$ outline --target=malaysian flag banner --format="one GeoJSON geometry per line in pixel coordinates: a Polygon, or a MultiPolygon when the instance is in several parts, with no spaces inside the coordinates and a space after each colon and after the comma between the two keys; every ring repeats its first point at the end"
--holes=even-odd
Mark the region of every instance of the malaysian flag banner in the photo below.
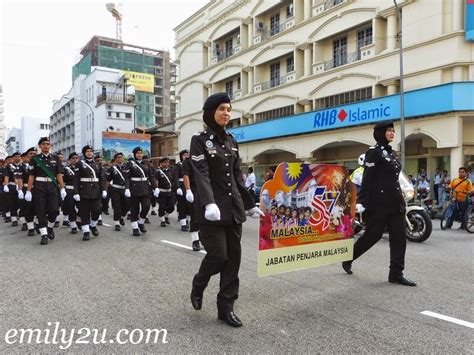
{"type": "Polygon", "coordinates": [[[319,164],[289,163],[285,162],[278,165],[272,179],[265,182],[260,191],[260,209],[266,214],[260,220],[259,241],[258,276],[265,276],[336,263],[352,259],[353,251],[353,222],[357,192],[356,187],[349,179],[349,171],[343,166],[319,164]]]}

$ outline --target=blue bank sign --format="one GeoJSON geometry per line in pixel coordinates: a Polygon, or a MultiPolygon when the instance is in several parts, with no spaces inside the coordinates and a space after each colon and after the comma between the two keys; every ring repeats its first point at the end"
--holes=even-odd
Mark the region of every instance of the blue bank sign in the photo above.
{"type": "MultiPolygon", "coordinates": [[[[397,120],[400,116],[400,98],[398,94],[332,108],[331,109],[315,111],[268,121],[235,128],[229,130],[239,142],[244,142],[281,137],[347,127],[378,122],[385,120],[397,120]]],[[[474,82],[465,82],[442,85],[413,91],[405,93],[405,114],[407,118],[458,111],[474,110],[474,82]]]]}

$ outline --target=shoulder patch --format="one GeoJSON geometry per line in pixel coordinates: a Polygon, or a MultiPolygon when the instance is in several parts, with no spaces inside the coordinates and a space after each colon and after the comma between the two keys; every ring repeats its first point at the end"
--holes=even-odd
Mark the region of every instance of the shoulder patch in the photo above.
{"type": "Polygon", "coordinates": [[[196,132],[195,131],[194,136],[199,136],[203,133],[201,132],[196,132]]]}
{"type": "Polygon", "coordinates": [[[370,146],[369,149],[375,149],[377,147],[373,146],[370,146]]]}
{"type": "Polygon", "coordinates": [[[371,162],[373,163],[367,162],[364,164],[369,168],[376,166],[375,165],[375,163],[371,162]]]}

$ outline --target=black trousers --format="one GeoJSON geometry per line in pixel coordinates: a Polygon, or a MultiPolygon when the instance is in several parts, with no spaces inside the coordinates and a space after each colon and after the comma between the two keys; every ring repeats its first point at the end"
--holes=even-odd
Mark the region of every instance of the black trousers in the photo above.
{"type": "Polygon", "coordinates": [[[190,214],[190,230],[191,234],[193,232],[199,231],[199,226],[196,222],[194,207],[192,203],[190,203],[190,210],[189,208],[190,214]]]}
{"type": "Polygon", "coordinates": [[[403,275],[406,246],[406,238],[405,215],[402,213],[388,213],[384,215],[370,215],[364,216],[366,221],[366,228],[365,232],[356,242],[354,246],[354,253],[353,260],[355,260],[363,254],[380,240],[386,227],[387,227],[389,234],[390,256],[390,276],[395,277],[403,275]]]}
{"type": "Polygon", "coordinates": [[[18,195],[18,191],[16,190],[16,186],[9,185],[9,192],[6,194],[7,198],[8,207],[12,217],[16,217],[18,216],[19,202],[18,195]]]}
{"type": "MultiPolygon", "coordinates": [[[[177,199],[177,204],[178,218],[179,220],[184,219],[189,215],[190,215],[190,205],[188,201],[186,200],[185,195],[179,196],[178,194],[177,199]]],[[[185,189],[183,187],[182,189],[183,193],[185,193],[185,189]]]]}
{"type": "Polygon", "coordinates": [[[149,211],[150,207],[150,197],[149,195],[141,196],[133,196],[132,194],[130,201],[131,222],[137,222],[139,217],[143,219],[145,219],[149,211]],[[140,207],[141,205],[141,209],[140,211],[140,207]]]}
{"type": "Polygon", "coordinates": [[[170,192],[160,192],[160,194],[158,198],[159,207],[158,212],[159,217],[165,216],[166,213],[172,213],[174,210],[174,197],[172,193],[170,192]]]}
{"type": "Polygon", "coordinates": [[[119,189],[112,187],[110,189],[109,187],[110,197],[112,202],[112,206],[114,213],[113,212],[113,217],[114,221],[119,221],[121,217],[125,217],[129,209],[129,203],[127,197],[125,197],[125,190],[119,189]]]}
{"type": "MultiPolygon", "coordinates": [[[[26,222],[33,222],[35,214],[34,205],[33,201],[30,202],[23,199],[24,200],[19,200],[19,209],[20,207],[19,213],[19,217],[25,217],[26,222]]],[[[26,194],[27,188],[23,186],[22,190],[24,194],[26,194]]]]}
{"type": "Polygon", "coordinates": [[[242,224],[234,224],[226,226],[220,226],[203,224],[198,227],[200,227],[200,239],[207,253],[202,261],[200,268],[193,280],[193,287],[198,293],[202,293],[207,286],[211,276],[220,273],[220,290],[217,296],[217,306],[220,311],[228,311],[233,310],[233,304],[238,297],[239,285],[239,280],[238,276],[241,260],[241,244],[242,224]]]}
{"type": "Polygon", "coordinates": [[[38,227],[43,228],[47,227],[47,221],[54,223],[59,213],[59,204],[58,191],[56,187],[53,183],[49,182],[43,182],[35,181],[35,186],[32,191],[33,202],[35,206],[35,213],[37,217],[38,221],[38,227]]]}
{"type": "Polygon", "coordinates": [[[63,213],[68,216],[69,223],[70,222],[75,222],[77,218],[76,206],[76,202],[73,198],[74,193],[70,190],[66,190],[67,194],[66,198],[63,202],[63,213]]]}
{"type": "Polygon", "coordinates": [[[81,218],[81,225],[89,225],[91,220],[97,221],[101,212],[101,198],[90,199],[81,197],[79,208],[79,214],[81,218]]]}

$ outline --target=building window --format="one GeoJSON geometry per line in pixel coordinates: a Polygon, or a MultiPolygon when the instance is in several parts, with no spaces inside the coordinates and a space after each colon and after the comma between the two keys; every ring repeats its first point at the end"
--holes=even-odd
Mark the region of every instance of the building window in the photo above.
{"type": "Polygon", "coordinates": [[[225,50],[224,57],[226,58],[230,57],[233,53],[233,41],[231,37],[230,39],[226,40],[225,43],[225,50]]]}
{"type": "Polygon", "coordinates": [[[293,16],[293,4],[289,4],[286,8],[286,18],[289,18],[293,16]]]}
{"type": "Polygon", "coordinates": [[[287,106],[262,112],[256,114],[256,118],[257,122],[266,121],[264,120],[269,120],[281,117],[293,115],[294,113],[294,105],[290,105],[288,106],[287,106]]]}
{"type": "Polygon", "coordinates": [[[116,118],[120,118],[120,112],[115,112],[116,118]]]}
{"type": "Polygon", "coordinates": [[[360,59],[361,53],[361,48],[372,43],[373,38],[372,33],[372,27],[368,27],[357,32],[357,47],[358,59],[360,59]]]}
{"type": "Polygon", "coordinates": [[[125,113],[125,118],[130,119],[132,118],[132,114],[130,113],[125,113]]]}
{"type": "Polygon", "coordinates": [[[315,109],[326,109],[331,107],[338,106],[360,101],[367,100],[372,98],[372,87],[367,87],[359,89],[329,96],[323,98],[319,98],[315,100],[315,109]]]}
{"type": "Polygon", "coordinates": [[[241,89],[241,80],[240,75],[237,79],[237,91],[240,91],[241,89]]]}
{"type": "Polygon", "coordinates": [[[286,66],[287,68],[286,72],[288,73],[294,71],[294,58],[295,57],[291,56],[286,59],[286,66]]]}
{"type": "Polygon", "coordinates": [[[273,63],[270,66],[270,86],[273,87],[280,85],[280,61],[273,63]]]}
{"type": "Polygon", "coordinates": [[[272,36],[280,32],[280,14],[278,13],[270,17],[270,35],[272,36]]]}
{"type": "Polygon", "coordinates": [[[108,117],[112,117],[112,112],[110,111],[108,111],[108,117]]]}
{"type": "Polygon", "coordinates": [[[347,63],[347,37],[343,37],[333,41],[333,55],[334,67],[337,67],[343,65],[347,63]]]}
{"type": "Polygon", "coordinates": [[[232,100],[233,96],[233,82],[232,80],[230,81],[225,82],[225,88],[226,92],[232,100]]]}

